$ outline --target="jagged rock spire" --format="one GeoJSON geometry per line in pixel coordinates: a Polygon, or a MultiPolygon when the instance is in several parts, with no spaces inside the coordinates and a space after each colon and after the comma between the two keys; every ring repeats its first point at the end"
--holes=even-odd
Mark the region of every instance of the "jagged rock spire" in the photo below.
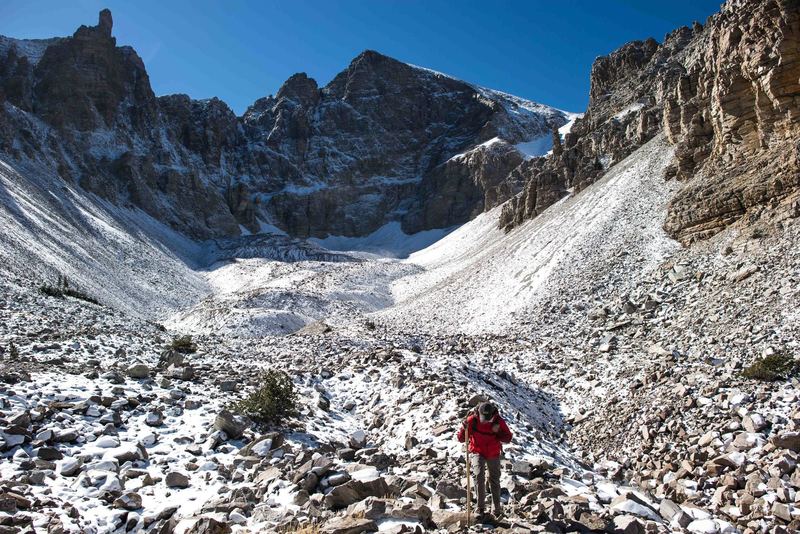
{"type": "Polygon", "coordinates": [[[113,24],[113,20],[112,15],[110,10],[106,8],[99,12],[98,28],[106,35],[110,37],[112,33],[113,24]]]}

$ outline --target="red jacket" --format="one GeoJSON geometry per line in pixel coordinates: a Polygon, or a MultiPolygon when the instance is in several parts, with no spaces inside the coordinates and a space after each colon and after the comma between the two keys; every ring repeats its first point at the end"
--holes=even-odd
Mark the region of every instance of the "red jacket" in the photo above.
{"type": "Polygon", "coordinates": [[[495,415],[492,420],[484,423],[480,421],[478,415],[472,414],[467,418],[466,425],[462,425],[457,435],[458,441],[463,443],[465,439],[465,426],[469,424],[469,451],[480,455],[488,459],[492,459],[498,457],[502,451],[502,444],[511,442],[512,434],[504,420],[499,415],[495,415]],[[497,432],[494,432],[492,428],[496,423],[499,427],[497,432]]]}

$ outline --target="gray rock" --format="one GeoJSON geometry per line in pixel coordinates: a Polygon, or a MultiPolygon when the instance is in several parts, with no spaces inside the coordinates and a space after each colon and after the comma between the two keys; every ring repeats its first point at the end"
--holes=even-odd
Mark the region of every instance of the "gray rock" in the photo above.
{"type": "Polygon", "coordinates": [[[784,431],[772,437],[771,441],[773,445],[778,448],[787,449],[791,450],[795,452],[800,452],[800,432],[792,431],[784,431]]]}
{"type": "Polygon", "coordinates": [[[366,433],[362,430],[358,430],[350,435],[349,441],[350,447],[357,450],[362,449],[366,446],[367,438],[366,433]]]}
{"type": "Polygon", "coordinates": [[[37,450],[37,457],[43,460],[49,461],[60,460],[64,457],[62,453],[59,450],[52,447],[42,447],[37,450]]]}
{"type": "Polygon", "coordinates": [[[247,426],[244,420],[227,410],[222,410],[216,417],[214,423],[214,429],[225,432],[230,439],[239,439],[243,434],[247,426]]]}
{"type": "Polygon", "coordinates": [[[145,424],[152,427],[157,427],[162,425],[164,419],[163,415],[160,410],[156,410],[148,413],[145,418],[145,424]]]}
{"type": "Polygon", "coordinates": [[[327,509],[339,509],[350,505],[369,497],[384,497],[390,493],[389,487],[386,481],[382,476],[372,481],[363,482],[356,480],[351,480],[343,485],[337,486],[329,493],[325,496],[323,502],[327,509]]]}
{"type": "Polygon", "coordinates": [[[367,532],[375,532],[379,529],[377,525],[373,520],[366,518],[343,517],[339,518],[335,518],[325,523],[320,532],[323,534],[359,534],[367,532]]]}
{"type": "Polygon", "coordinates": [[[189,478],[185,474],[175,471],[171,471],[166,475],[165,482],[167,487],[174,488],[188,488],[190,484],[189,478]]]}
{"type": "Polygon", "coordinates": [[[196,520],[185,532],[185,534],[230,534],[232,530],[230,525],[226,522],[222,522],[210,517],[203,517],[196,520]]]}
{"type": "Polygon", "coordinates": [[[752,413],[745,416],[742,421],[742,427],[746,430],[751,433],[757,433],[767,427],[767,423],[763,416],[756,413],[752,413]]]}
{"type": "Polygon", "coordinates": [[[134,492],[126,492],[121,496],[114,501],[114,507],[131,511],[136,510],[142,508],[142,497],[138,493],[134,492]]]}
{"type": "Polygon", "coordinates": [[[143,379],[149,377],[150,369],[146,364],[141,363],[137,363],[128,367],[126,371],[127,375],[132,378],[137,379],[143,379]]]}
{"type": "Polygon", "coordinates": [[[659,508],[659,513],[664,520],[669,522],[677,514],[682,511],[679,505],[668,499],[665,499],[661,501],[659,508]]]}
{"type": "Polygon", "coordinates": [[[352,461],[355,459],[355,455],[356,451],[351,448],[344,448],[337,450],[337,455],[341,460],[348,461],[352,461]]]}
{"type": "Polygon", "coordinates": [[[436,484],[436,492],[441,494],[450,499],[458,500],[456,499],[466,498],[466,488],[460,484],[450,481],[442,480],[436,484]]]}
{"type": "Polygon", "coordinates": [[[82,460],[78,457],[65,457],[59,464],[59,472],[62,476],[66,476],[68,477],[77,475],[81,470],[83,464],[82,460]]]}
{"type": "Polygon", "coordinates": [[[359,517],[376,520],[385,516],[386,512],[386,500],[374,497],[367,497],[367,498],[348,507],[346,513],[348,516],[359,517]]]}
{"type": "Polygon", "coordinates": [[[645,528],[642,522],[634,516],[628,515],[617,515],[613,521],[615,534],[645,534],[646,532],[645,528]]]}

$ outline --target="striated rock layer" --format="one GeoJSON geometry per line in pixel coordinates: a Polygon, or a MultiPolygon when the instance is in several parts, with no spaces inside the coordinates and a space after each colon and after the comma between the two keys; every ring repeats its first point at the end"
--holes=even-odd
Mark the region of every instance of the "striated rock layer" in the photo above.
{"type": "Polygon", "coordinates": [[[579,190],[598,179],[607,170],[660,131],[665,131],[670,142],[676,145],[676,158],[666,175],[687,183],[671,202],[664,228],[674,237],[685,243],[710,236],[749,213],[755,215],[766,205],[788,210],[792,216],[800,215],[798,151],[800,144],[800,50],[800,3],[796,0],[731,0],[722,6],[721,12],[709,18],[705,26],[682,27],[667,35],[662,45],[651,39],[629,43],[610,55],[598,58],[592,68],[589,107],[549,158],[528,161],[515,171],[524,181],[524,189],[506,205],[500,224],[507,230],[536,215],[571,190],[579,190]]]}
{"type": "MultiPolygon", "coordinates": [[[[487,208],[487,195],[523,158],[512,145],[545,135],[567,122],[565,112],[482,88],[366,50],[324,88],[302,73],[291,76],[276,94],[258,100],[239,118],[218,98],[196,101],[184,95],[154,96],[142,59],[129,47],[118,47],[112,33],[112,14],[104,9],[96,27],[81,26],[71,37],[36,41],[0,37],[0,153],[12,161],[32,161],[114,204],[138,208],[192,237],[201,239],[237,236],[244,230],[257,233],[264,223],[275,225],[295,236],[366,235],[390,221],[401,221],[407,233],[461,224],[487,208]]],[[[488,204],[493,205],[518,191],[507,187],[504,198],[493,192],[488,204]]]]}

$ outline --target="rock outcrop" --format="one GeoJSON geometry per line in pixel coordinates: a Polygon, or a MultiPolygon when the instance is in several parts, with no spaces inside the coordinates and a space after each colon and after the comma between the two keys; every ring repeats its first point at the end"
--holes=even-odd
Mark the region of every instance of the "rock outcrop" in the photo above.
{"type": "Polygon", "coordinates": [[[651,39],[629,43],[608,56],[597,58],[592,69],[589,108],[565,137],[563,148],[544,160],[529,163],[516,171],[524,177],[525,187],[504,209],[500,225],[509,229],[534,216],[571,190],[576,191],[597,180],[605,171],[662,130],[676,147],[676,159],[666,176],[688,182],[671,202],[664,229],[684,243],[708,237],[750,212],[756,215],[763,205],[781,205],[796,213],[800,173],[798,169],[798,99],[800,95],[800,13],[797,0],[735,0],[726,3],[706,24],[680,28],[667,35],[662,45],[651,39]]]}
{"type": "Polygon", "coordinates": [[[142,59],[129,47],[117,47],[110,11],[102,11],[97,26],[82,26],[71,37],[39,41],[0,39],[0,151],[14,161],[33,161],[66,180],[120,206],[138,208],[195,239],[235,237],[244,229],[256,234],[264,223],[274,224],[294,236],[367,235],[390,221],[401,221],[406,232],[447,227],[464,222],[519,190],[507,187],[489,194],[523,158],[512,145],[541,136],[567,122],[564,112],[485,89],[366,50],[324,88],[303,73],[292,75],[275,95],[259,99],[239,118],[220,99],[194,100],[185,95],[154,96],[142,59]],[[480,148],[489,141],[497,146],[486,152],[480,148]],[[455,157],[468,152],[476,157],[455,157]]]}
{"type": "Polygon", "coordinates": [[[718,15],[712,18],[696,47],[695,56],[691,58],[676,84],[665,97],[665,129],[677,148],[673,176],[689,182],[672,202],[665,227],[671,233],[684,242],[711,235],[749,212],[757,213],[761,206],[782,203],[796,212],[800,199],[800,37],[800,3],[795,0],[774,0],[762,2],[737,1],[726,4],[718,15]]]}

